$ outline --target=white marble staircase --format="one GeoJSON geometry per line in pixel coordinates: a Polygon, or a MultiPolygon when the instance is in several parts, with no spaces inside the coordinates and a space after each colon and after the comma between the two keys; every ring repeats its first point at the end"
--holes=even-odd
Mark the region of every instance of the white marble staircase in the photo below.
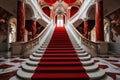
{"type": "MultiPolygon", "coordinates": [[[[76,47],[75,47],[76,53],[77,51],[78,56],[84,67],[84,68],[86,71],[91,80],[112,80],[112,78],[106,75],[104,71],[101,69],[99,69],[98,65],[94,63],[94,60],[92,59],[90,54],[85,51],[80,47],[76,44],[73,46],[78,46],[76,47]]],[[[34,74],[34,70],[35,70],[39,62],[43,55],[46,48],[41,47],[41,49],[40,47],[37,51],[30,55],[29,59],[24,62],[24,64],[22,64],[22,68],[17,71],[17,75],[14,77],[9,80],[19,80],[23,79],[27,80],[31,80],[32,75],[34,74]]],[[[48,56],[51,56],[55,54],[53,54],[48,54],[48,56]]],[[[71,54],[70,54],[67,56],[75,56],[71,54]]],[[[48,44],[43,44],[43,46],[45,46],[48,44]]],[[[58,55],[61,56],[63,55],[58,55]]]]}
{"type": "MultiPolygon", "coordinates": [[[[105,70],[104,72],[103,70],[99,68],[97,64],[95,64],[94,60],[89,53],[88,53],[80,46],[73,40],[71,40],[75,50],[79,58],[79,59],[83,66],[86,72],[90,79],[91,80],[113,80],[112,78],[105,74],[105,70]]],[[[47,41],[51,39],[49,39],[47,40],[46,40],[40,48],[29,56],[29,58],[22,64],[22,68],[20,68],[17,72],[16,76],[11,78],[10,80],[31,80],[32,77],[35,71],[35,70],[42,59],[44,53],[49,43],[49,41],[47,41]]],[[[63,56],[62,54],[65,54],[61,52],[61,54],[56,55],[58,56],[54,55],[54,52],[49,52],[51,53],[44,56],[49,56],[49,57],[48,59],[44,59],[44,61],[47,60],[54,60],[54,59],[56,60],[61,57],[64,59],[62,60],[73,60],[74,62],[74,59],[70,59],[68,58],[73,57],[76,55],[69,53],[71,52],[66,52],[68,53],[63,56]],[[50,57],[57,57],[57,58],[51,59],[50,57]],[[63,57],[66,56],[67,56],[67,59],[63,57]]],[[[46,68],[48,72],[56,71],[53,69],[51,70],[47,68],[43,67],[40,67],[44,70],[42,71],[46,71],[46,68]]],[[[80,65],[78,64],[73,62],[73,64],[74,65],[80,65]]],[[[72,64],[66,63],[66,64],[63,65],[72,65],[72,64]]],[[[71,71],[72,71],[72,67],[71,69],[67,69],[71,71]]],[[[43,64],[45,65],[49,65],[49,63],[47,64],[43,64]]],[[[75,71],[77,72],[77,67],[75,71]]],[[[58,63],[54,63],[52,64],[56,64],[58,63]]],[[[58,48],[53,48],[56,49],[58,48]]],[[[68,48],[63,48],[66,49],[68,48]]]]}

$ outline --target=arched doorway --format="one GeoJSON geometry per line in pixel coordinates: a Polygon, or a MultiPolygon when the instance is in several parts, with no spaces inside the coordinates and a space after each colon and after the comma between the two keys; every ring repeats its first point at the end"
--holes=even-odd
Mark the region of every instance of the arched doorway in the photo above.
{"type": "Polygon", "coordinates": [[[59,27],[63,27],[65,25],[66,21],[66,16],[64,15],[56,15],[55,20],[56,18],[56,25],[59,27]]]}
{"type": "Polygon", "coordinates": [[[64,26],[64,22],[63,15],[57,15],[57,26],[59,27],[63,27],[64,26]]]}

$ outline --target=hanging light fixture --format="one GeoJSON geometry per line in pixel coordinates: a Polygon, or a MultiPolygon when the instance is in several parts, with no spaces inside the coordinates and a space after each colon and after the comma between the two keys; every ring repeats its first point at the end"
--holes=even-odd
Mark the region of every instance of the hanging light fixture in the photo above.
{"type": "Polygon", "coordinates": [[[62,15],[64,12],[64,10],[62,6],[62,0],[57,1],[60,2],[58,4],[58,8],[56,9],[56,13],[60,15],[62,15]]]}

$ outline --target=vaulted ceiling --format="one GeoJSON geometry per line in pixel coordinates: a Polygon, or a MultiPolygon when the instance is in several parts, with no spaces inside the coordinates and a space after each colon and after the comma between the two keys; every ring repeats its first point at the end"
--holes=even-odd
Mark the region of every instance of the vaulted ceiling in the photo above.
{"type": "Polygon", "coordinates": [[[41,0],[41,2],[45,2],[45,3],[50,5],[54,5],[54,3],[59,2],[64,2],[69,5],[73,4],[77,2],[80,2],[82,0],[41,0]]]}
{"type": "MultiPolygon", "coordinates": [[[[61,3],[63,10],[65,10],[66,11],[69,5],[70,6],[78,6],[80,9],[81,2],[84,0],[39,0],[37,0],[41,2],[39,2],[41,7],[48,5],[48,6],[52,6],[54,10],[58,10],[56,9],[60,6],[58,6],[59,3],[57,2],[62,1],[61,3]]],[[[8,12],[14,16],[16,16],[17,10],[17,0],[0,0],[0,7],[4,9],[4,10],[8,12]]],[[[112,0],[103,0],[104,4],[104,15],[106,16],[120,8],[120,4],[119,6],[120,3],[120,0],[114,0],[116,1],[112,0]]],[[[91,7],[91,10],[89,12],[89,16],[91,16],[91,17],[95,15],[94,10],[94,5],[92,9],[91,7]]]]}

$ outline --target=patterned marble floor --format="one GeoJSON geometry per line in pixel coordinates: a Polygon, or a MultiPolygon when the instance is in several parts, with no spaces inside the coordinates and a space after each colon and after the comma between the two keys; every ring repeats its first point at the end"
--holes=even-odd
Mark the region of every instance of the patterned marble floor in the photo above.
{"type": "MultiPolygon", "coordinates": [[[[21,65],[26,59],[25,58],[21,58],[16,56],[10,56],[8,55],[4,57],[2,55],[0,58],[0,80],[8,80],[12,77],[15,76],[16,72],[21,66],[21,65]]],[[[120,80],[120,56],[96,56],[95,58],[94,56],[95,63],[99,65],[99,67],[105,70],[106,74],[107,74],[115,80],[120,80]]]]}

